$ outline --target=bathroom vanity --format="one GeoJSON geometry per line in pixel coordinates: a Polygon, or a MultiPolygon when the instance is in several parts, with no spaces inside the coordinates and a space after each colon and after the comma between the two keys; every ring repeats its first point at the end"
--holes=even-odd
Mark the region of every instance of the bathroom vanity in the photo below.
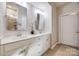
{"type": "Polygon", "coordinates": [[[2,55],[8,55],[9,56],[9,55],[16,55],[17,56],[17,55],[40,55],[45,52],[47,49],[45,47],[47,47],[47,45],[50,45],[50,42],[49,42],[50,40],[49,40],[49,35],[50,33],[43,33],[43,34],[39,34],[39,35],[30,35],[30,36],[27,36],[27,35],[23,37],[16,37],[16,39],[14,39],[14,37],[12,38],[9,37],[9,38],[4,38],[2,39],[0,47],[1,47],[1,53],[2,55]],[[26,51],[24,53],[21,53],[21,51],[20,50],[24,50],[25,49],[26,51]],[[28,50],[28,53],[25,53],[28,50]],[[45,42],[48,41],[48,43],[45,42]],[[41,51],[41,49],[43,50],[41,51]],[[7,40],[5,41],[5,40],[7,40]],[[44,44],[46,44],[44,45],[44,44]],[[39,48],[41,48],[39,49],[39,48]],[[35,47],[34,46],[35,46],[35,47]],[[36,50],[37,49],[37,50],[36,50]],[[33,51],[34,50],[34,51],[33,51]],[[39,50],[39,51],[38,51],[39,50]]]}
{"type": "MultiPolygon", "coordinates": [[[[39,56],[43,54],[49,47],[50,49],[50,43],[51,27],[51,16],[50,18],[46,16],[51,13],[49,13],[47,12],[51,9],[49,5],[48,4],[49,3],[45,3],[46,4],[44,5],[43,5],[44,3],[43,3],[42,3],[43,7],[45,8],[43,9],[39,6],[37,8],[36,4],[37,6],[37,3],[33,3],[19,2],[20,3],[12,2],[1,2],[0,5],[1,10],[0,11],[3,11],[1,12],[0,13],[1,18],[0,23],[0,29],[1,27],[0,32],[0,55],[5,56],[39,56]],[[44,9],[47,8],[46,6],[45,6],[46,5],[48,5],[49,10],[44,9]]],[[[40,6],[42,4],[39,3],[40,6]]]]}

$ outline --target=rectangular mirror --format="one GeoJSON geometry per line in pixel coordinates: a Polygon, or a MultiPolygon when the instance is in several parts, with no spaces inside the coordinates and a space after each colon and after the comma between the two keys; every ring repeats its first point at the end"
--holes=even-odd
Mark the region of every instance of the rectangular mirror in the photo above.
{"type": "Polygon", "coordinates": [[[18,9],[16,5],[11,3],[6,3],[6,13],[7,25],[7,29],[10,30],[17,30],[17,21],[16,21],[18,18],[18,9]]]}
{"type": "Polygon", "coordinates": [[[44,22],[45,19],[43,15],[39,13],[37,13],[36,16],[35,27],[38,32],[42,32],[44,30],[45,26],[45,20],[44,22]]]}
{"type": "Polygon", "coordinates": [[[24,31],[25,30],[26,32],[27,26],[26,28],[27,24],[27,8],[24,7],[12,2],[7,2],[6,5],[6,13],[7,25],[7,29],[11,31],[16,30],[23,30],[24,31]]]}

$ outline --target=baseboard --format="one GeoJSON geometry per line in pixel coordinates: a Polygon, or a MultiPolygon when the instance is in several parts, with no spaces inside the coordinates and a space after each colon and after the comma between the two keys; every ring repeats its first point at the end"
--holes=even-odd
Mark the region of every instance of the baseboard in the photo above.
{"type": "Polygon", "coordinates": [[[52,49],[59,43],[57,42],[53,45],[52,46],[50,49],[52,49]]]}

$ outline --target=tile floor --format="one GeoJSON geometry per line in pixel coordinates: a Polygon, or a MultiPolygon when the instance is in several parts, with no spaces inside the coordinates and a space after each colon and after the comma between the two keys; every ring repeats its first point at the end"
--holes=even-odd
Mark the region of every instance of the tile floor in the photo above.
{"type": "Polygon", "coordinates": [[[67,45],[62,44],[58,44],[53,50],[49,49],[43,56],[79,56],[79,48],[75,48],[67,45]]]}

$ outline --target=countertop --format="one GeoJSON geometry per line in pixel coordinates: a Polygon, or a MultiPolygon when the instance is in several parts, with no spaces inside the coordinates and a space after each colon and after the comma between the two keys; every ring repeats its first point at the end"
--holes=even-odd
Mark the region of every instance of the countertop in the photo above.
{"type": "Polygon", "coordinates": [[[35,34],[31,35],[26,35],[28,34],[19,36],[14,36],[2,37],[0,38],[1,40],[1,45],[14,42],[24,40],[33,38],[38,37],[45,35],[47,35],[52,34],[50,32],[46,32],[46,33],[35,34]]]}

